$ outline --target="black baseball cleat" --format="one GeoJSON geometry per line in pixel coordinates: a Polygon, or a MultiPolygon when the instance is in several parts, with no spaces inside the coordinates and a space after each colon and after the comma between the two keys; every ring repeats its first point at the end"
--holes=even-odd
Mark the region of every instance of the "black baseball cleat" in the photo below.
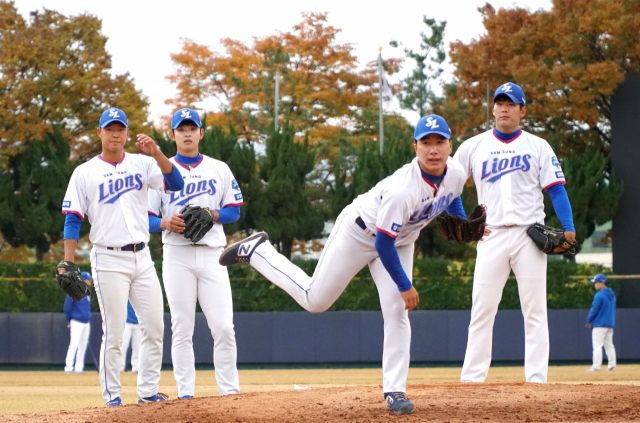
{"type": "Polygon", "coordinates": [[[223,266],[226,266],[238,263],[248,264],[253,253],[260,244],[268,240],[268,235],[264,232],[259,232],[229,246],[222,252],[218,262],[223,266]]]}

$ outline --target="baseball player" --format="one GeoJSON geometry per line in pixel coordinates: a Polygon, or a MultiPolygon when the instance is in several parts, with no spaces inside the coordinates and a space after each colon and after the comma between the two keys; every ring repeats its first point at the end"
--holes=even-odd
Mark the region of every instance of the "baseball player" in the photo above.
{"type": "Polygon", "coordinates": [[[445,120],[441,116],[429,115],[420,119],[414,131],[414,147],[417,157],[359,197],[341,212],[324,248],[313,276],[309,276],[277,252],[268,241],[267,233],[260,232],[228,247],[220,257],[220,264],[248,263],[276,285],[284,290],[305,309],[311,312],[324,312],[334,303],[350,281],[364,266],[368,265],[379,293],[384,322],[383,391],[387,407],[397,414],[412,413],[415,407],[405,396],[409,361],[411,334],[408,312],[417,306],[420,297],[411,282],[413,263],[414,243],[421,229],[446,208],[450,214],[465,215],[459,198],[466,180],[464,172],[458,163],[449,157],[451,150],[451,132],[445,120]]]}
{"type": "Polygon", "coordinates": [[[195,322],[196,302],[199,301],[214,340],[213,354],[216,380],[221,395],[239,394],[239,379],[236,364],[237,351],[233,322],[232,294],[227,269],[217,263],[226,241],[222,224],[234,222],[240,218],[240,207],[243,203],[242,193],[230,169],[225,163],[199,153],[198,145],[204,134],[198,114],[193,110],[185,108],[175,112],[172,119],[170,137],[177,144],[177,155],[170,160],[180,171],[186,183],[182,191],[164,195],[158,191],[149,191],[149,225],[152,232],[163,232],[163,282],[171,313],[172,329],[172,360],[179,399],[193,398],[195,391],[195,361],[192,341],[195,322]],[[199,206],[207,209],[211,228],[196,243],[186,237],[185,223],[180,212],[186,205],[199,206]]]}
{"type": "Polygon", "coordinates": [[[613,341],[613,329],[615,325],[616,298],[613,290],[607,287],[607,277],[603,274],[597,274],[590,282],[594,284],[596,292],[587,320],[587,325],[592,331],[593,361],[592,367],[586,371],[599,371],[603,360],[602,349],[604,346],[608,360],[608,370],[613,371],[616,367],[616,353],[613,341]]]}
{"type": "MultiPolygon", "coordinates": [[[[71,297],[67,295],[63,308],[66,319],[68,323],[67,327],[70,328],[70,342],[67,353],[65,364],[65,373],[70,375],[73,371],[77,374],[84,374],[84,360],[90,332],[91,304],[91,297],[87,296],[78,302],[73,301],[71,297]]],[[[86,284],[90,286],[92,282],[92,276],[87,272],[82,272],[81,275],[86,284]]]]}
{"type": "Polygon", "coordinates": [[[493,325],[504,286],[512,269],[516,275],[525,327],[525,376],[527,382],[546,383],[549,351],[549,341],[547,317],[546,279],[547,257],[535,245],[525,231],[533,223],[544,223],[543,189],[550,194],[557,215],[564,227],[564,234],[569,242],[575,242],[575,230],[573,225],[571,207],[564,187],[565,178],[558,160],[549,144],[544,140],[520,129],[520,122],[526,113],[525,97],[521,87],[512,83],[505,83],[496,90],[494,96],[493,114],[496,120],[495,128],[463,142],[455,155],[467,176],[473,176],[478,196],[478,202],[487,206],[487,224],[492,234],[478,243],[472,295],[472,309],[466,353],[461,376],[462,382],[483,382],[487,375],[491,360],[493,325]]]}
{"type": "Polygon", "coordinates": [[[102,153],[76,168],[71,177],[61,210],[67,214],[64,233],[65,261],[59,264],[59,273],[64,272],[63,265],[73,264],[81,220],[87,215],[91,224],[90,239],[93,245],[90,256],[97,297],[101,313],[103,333],[100,357],[100,380],[103,398],[108,406],[121,405],[121,386],[119,378],[122,364],[121,349],[129,298],[137,313],[142,334],[138,383],[139,402],[158,401],[168,398],[158,392],[162,356],[163,326],[163,298],[158,278],[146,244],[150,240],[147,213],[147,189],[177,191],[183,188],[184,182],[179,172],[157,147],[151,138],[143,134],[137,135],[137,146],[144,152],[152,156],[124,153],[123,149],[129,134],[128,123],[125,113],[112,107],[102,114],[97,132],[102,142],[102,153]]]}
{"type": "Polygon", "coordinates": [[[140,343],[141,337],[141,333],[138,320],[130,301],[129,300],[127,307],[127,318],[125,323],[125,327],[123,335],[123,343],[121,348],[122,354],[122,367],[121,372],[126,371],[126,362],[127,352],[130,344],[132,352],[131,357],[132,374],[138,374],[139,354],[140,343]]]}

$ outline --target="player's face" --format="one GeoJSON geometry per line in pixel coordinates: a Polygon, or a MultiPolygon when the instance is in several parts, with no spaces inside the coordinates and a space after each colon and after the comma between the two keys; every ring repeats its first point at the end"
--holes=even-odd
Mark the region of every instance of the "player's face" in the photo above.
{"type": "Polygon", "coordinates": [[[187,156],[196,156],[198,152],[198,145],[204,134],[204,130],[193,124],[180,125],[180,126],[170,133],[170,138],[176,142],[178,153],[187,156]]]}
{"type": "Polygon", "coordinates": [[[441,135],[431,133],[414,143],[414,148],[422,170],[431,175],[437,176],[444,173],[445,168],[448,157],[452,151],[451,141],[441,135]]]}
{"type": "Polygon", "coordinates": [[[114,153],[121,152],[128,137],[129,129],[119,122],[113,122],[103,128],[98,128],[97,132],[102,142],[103,151],[106,151],[114,153]]]}
{"type": "Polygon", "coordinates": [[[500,99],[494,103],[493,110],[493,114],[496,120],[496,129],[503,133],[511,133],[516,131],[519,127],[520,121],[526,114],[526,106],[522,107],[510,100],[500,99]]]}

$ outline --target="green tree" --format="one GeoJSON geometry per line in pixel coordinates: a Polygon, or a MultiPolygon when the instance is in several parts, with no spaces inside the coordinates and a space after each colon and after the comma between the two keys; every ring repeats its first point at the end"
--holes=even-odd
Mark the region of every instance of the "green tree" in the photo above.
{"type": "MultiPolygon", "coordinates": [[[[80,162],[71,162],[69,142],[62,134],[61,129],[56,127],[53,133],[46,134],[42,140],[29,143],[17,154],[10,156],[6,167],[0,174],[0,231],[12,247],[25,245],[36,250],[36,259],[40,262],[51,245],[62,239],[65,216],[60,212],[68,181],[75,167],[80,162]]],[[[88,226],[83,224],[82,232],[86,233],[88,226]]]]}
{"type": "MultiPolygon", "coordinates": [[[[420,50],[416,52],[408,48],[404,49],[406,56],[415,62],[416,66],[413,70],[401,83],[402,89],[398,94],[400,104],[402,108],[418,112],[422,116],[427,115],[434,102],[438,101],[438,96],[432,91],[431,84],[437,80],[443,72],[442,65],[445,59],[444,40],[446,21],[437,22],[424,16],[423,21],[428,28],[430,35],[421,32],[420,50]]],[[[402,43],[392,40],[389,44],[393,47],[399,47],[402,43]]]]}
{"type": "Polygon", "coordinates": [[[93,155],[100,147],[96,131],[101,113],[108,107],[117,107],[127,112],[133,133],[139,132],[147,118],[147,100],[136,88],[129,74],[113,75],[111,71],[111,57],[105,49],[107,38],[101,33],[101,21],[94,16],[86,14],[68,17],[52,10],[32,11],[28,19],[23,18],[12,1],[0,1],[0,157],[4,163],[10,154],[30,142],[40,140],[52,131],[53,125],[61,128],[65,137],[74,144],[74,154],[81,157],[93,155]]]}
{"type": "Polygon", "coordinates": [[[314,174],[316,151],[309,146],[309,141],[306,135],[303,142],[296,141],[296,132],[292,124],[288,123],[278,132],[272,128],[266,143],[266,156],[259,159],[260,176],[264,186],[253,209],[251,218],[256,229],[264,230],[269,234],[271,242],[276,244],[278,251],[290,259],[294,239],[307,240],[318,238],[322,233],[325,215],[309,181],[314,174]]]}

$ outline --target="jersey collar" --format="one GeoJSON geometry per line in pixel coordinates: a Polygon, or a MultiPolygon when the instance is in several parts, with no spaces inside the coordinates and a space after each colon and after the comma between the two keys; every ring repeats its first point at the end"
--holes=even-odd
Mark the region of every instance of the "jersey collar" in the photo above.
{"type": "MultiPolygon", "coordinates": [[[[420,167],[419,161],[416,161],[417,166],[420,173],[420,175],[424,182],[426,182],[434,191],[433,195],[436,196],[438,191],[438,187],[430,181],[423,175],[422,174],[422,170],[420,167]]],[[[445,168],[444,175],[441,182],[441,187],[444,182],[448,169],[448,164],[445,164],[445,168]]]]}
{"type": "Polygon", "coordinates": [[[191,167],[180,162],[178,160],[176,156],[174,156],[174,159],[176,163],[185,169],[189,171],[191,171],[191,169],[194,169],[202,163],[204,158],[204,155],[200,154],[201,156],[200,160],[197,162],[191,167]]]}
{"type": "Polygon", "coordinates": [[[501,139],[497,136],[495,132],[495,127],[491,132],[495,139],[505,144],[508,144],[514,141],[519,138],[522,134],[522,129],[519,129],[517,134],[513,137],[512,138],[505,141],[501,139]]]}
{"type": "Polygon", "coordinates": [[[120,161],[115,164],[112,162],[105,160],[101,155],[97,156],[98,158],[99,159],[106,163],[111,165],[111,166],[115,167],[118,165],[116,164],[121,164],[124,160],[126,154],[124,151],[122,157],[120,160],[120,161]]]}

